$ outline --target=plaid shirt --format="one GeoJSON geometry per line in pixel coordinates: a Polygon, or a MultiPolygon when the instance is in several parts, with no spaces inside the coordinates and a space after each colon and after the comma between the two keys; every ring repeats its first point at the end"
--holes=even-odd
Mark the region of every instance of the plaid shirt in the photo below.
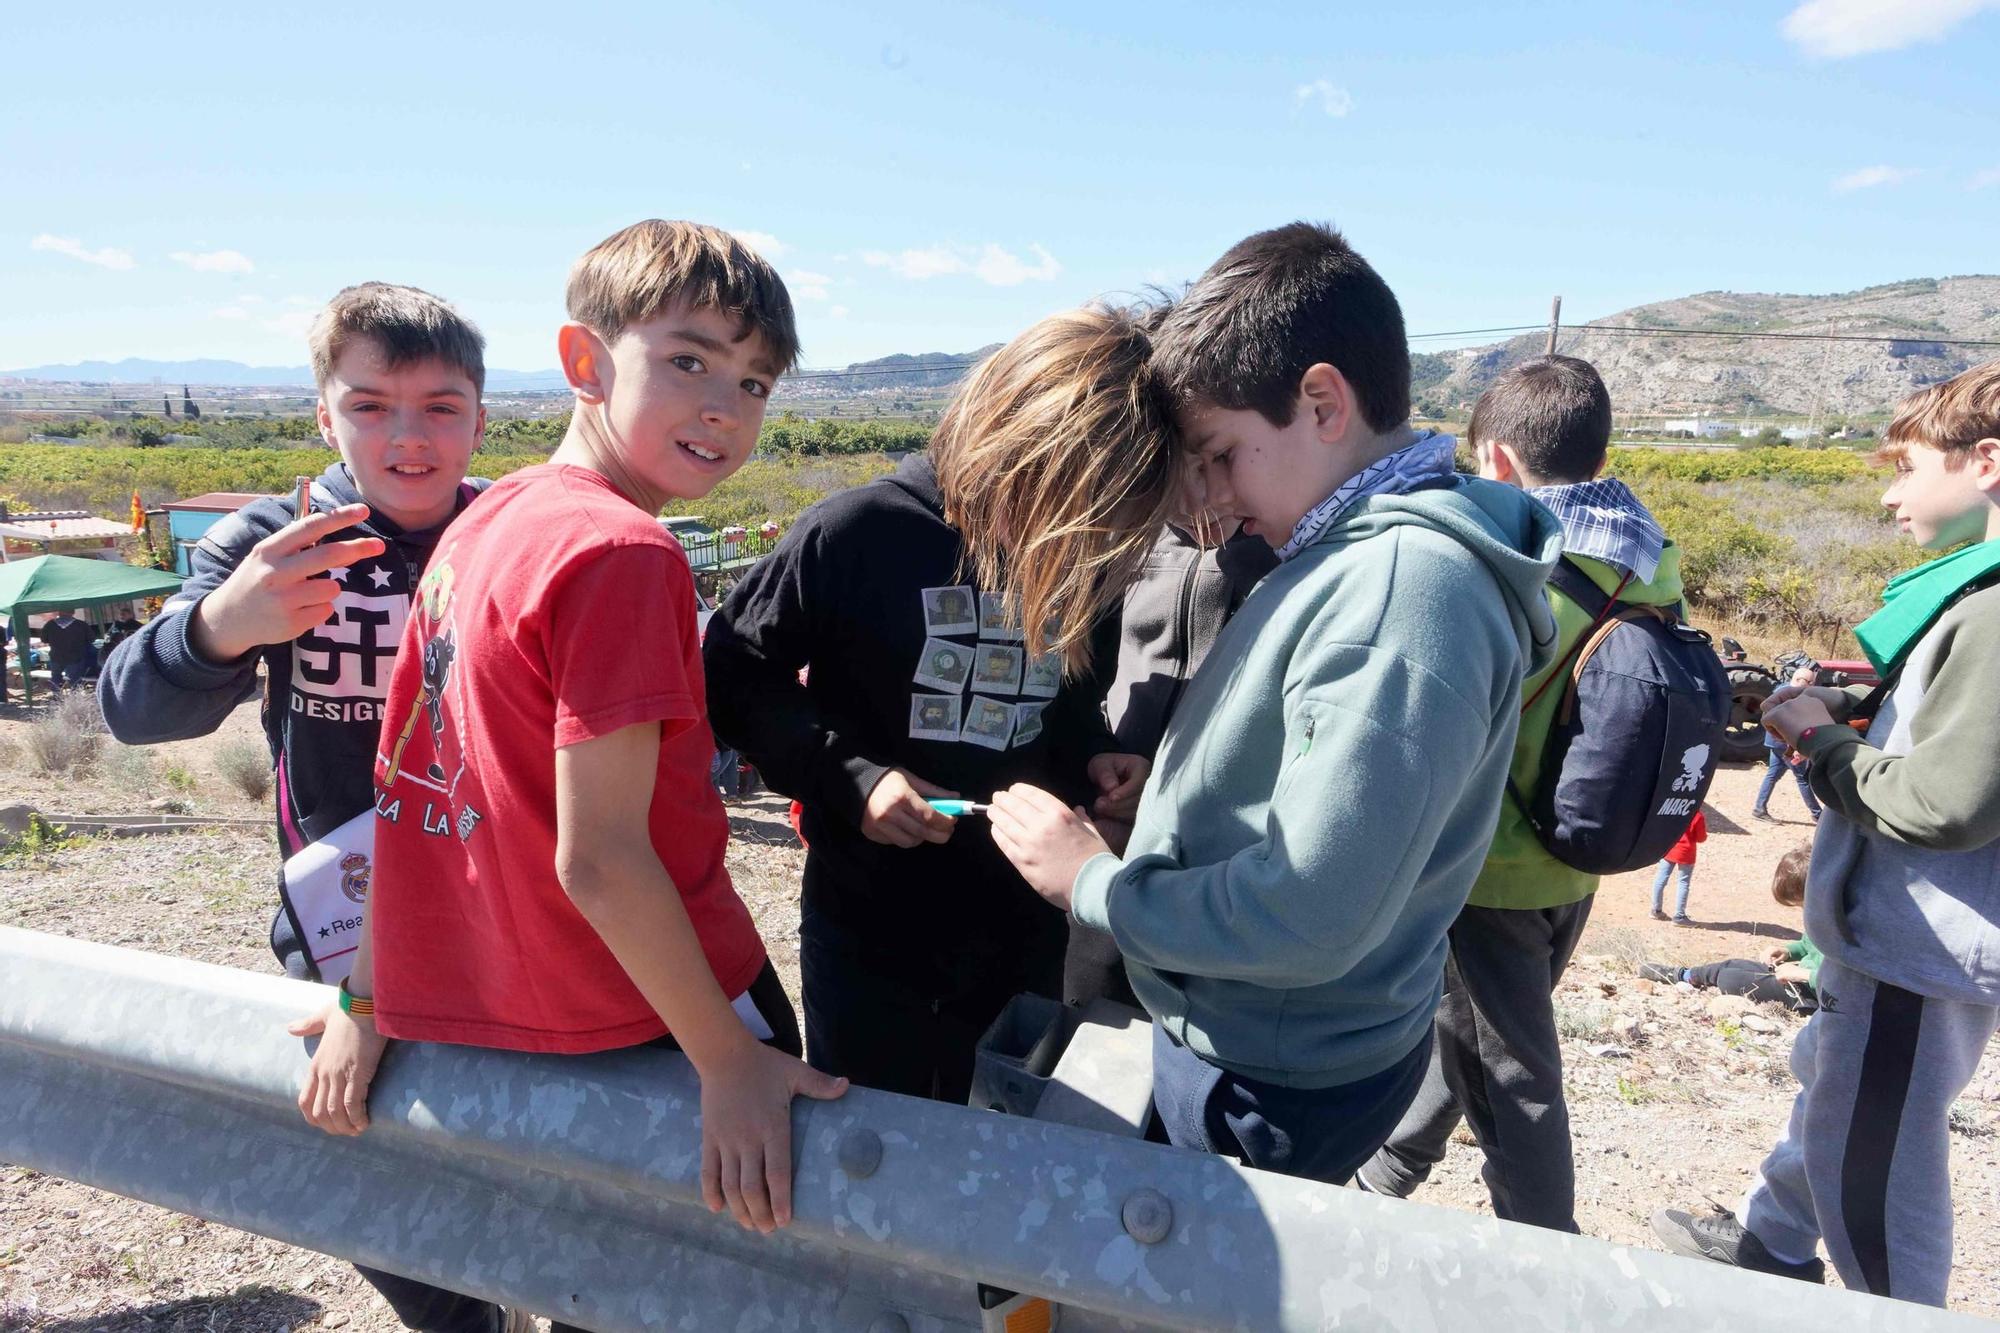
{"type": "Polygon", "coordinates": [[[1666,539],[1658,522],[1624,482],[1605,478],[1584,483],[1544,486],[1529,492],[1557,518],[1564,531],[1564,553],[1588,556],[1631,572],[1638,583],[1650,582],[1657,571],[1666,539]]]}

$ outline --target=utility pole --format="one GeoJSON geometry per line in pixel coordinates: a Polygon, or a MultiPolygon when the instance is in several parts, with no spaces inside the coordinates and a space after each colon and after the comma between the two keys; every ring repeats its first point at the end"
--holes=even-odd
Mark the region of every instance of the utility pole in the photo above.
{"type": "Polygon", "coordinates": [[[1560,315],[1562,298],[1559,294],[1553,298],[1549,321],[1548,334],[1545,355],[1554,355],[1556,351],[1558,333],[1560,324],[1560,315]]]}

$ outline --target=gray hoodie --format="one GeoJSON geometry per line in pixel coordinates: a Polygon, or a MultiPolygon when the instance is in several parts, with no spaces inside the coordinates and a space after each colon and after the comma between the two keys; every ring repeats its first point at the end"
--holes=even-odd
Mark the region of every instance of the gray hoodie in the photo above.
{"type": "Polygon", "coordinates": [[[1463,477],[1433,489],[1360,500],[1260,584],[1218,639],[1171,720],[1124,859],[1104,853],[1082,868],[1073,891],[1076,918],[1115,935],[1139,998],[1174,1037],[1207,1061],[1255,1079],[1305,1089],[1351,1082],[1393,1065],[1422,1039],[1440,996],[1447,932],[1484,860],[1497,819],[1518,720],[1520,680],[1553,652],[1557,630],[1542,588],[1562,546],[1562,531],[1549,513],[1517,489],[1463,477]]]}
{"type": "MultiPolygon", "coordinates": [[[[1846,727],[1820,727],[1798,747],[1812,762],[1811,785],[1827,806],[1814,843],[1805,910],[1807,934],[1829,958],[1868,976],[1929,997],[1989,1005],[2000,1004],[2000,705],[1992,688],[2000,675],[2000,586],[1964,596],[1919,640],[1864,739],[1846,727]]],[[[1851,707],[1868,692],[1858,686],[1848,694],[1851,707]]]]}

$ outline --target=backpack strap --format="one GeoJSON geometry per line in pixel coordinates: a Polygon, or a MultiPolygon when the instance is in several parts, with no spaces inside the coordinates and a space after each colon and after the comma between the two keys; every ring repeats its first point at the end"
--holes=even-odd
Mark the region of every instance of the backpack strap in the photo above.
{"type": "Polygon", "coordinates": [[[1582,569],[1565,556],[1557,562],[1548,581],[1593,616],[1592,622],[1564,656],[1549,672],[1540,686],[1523,702],[1521,711],[1524,715],[1557,679],[1568,676],[1568,663],[1592,638],[1618,605],[1617,597],[1633,579],[1633,573],[1628,570],[1609,598],[1582,569]]]}

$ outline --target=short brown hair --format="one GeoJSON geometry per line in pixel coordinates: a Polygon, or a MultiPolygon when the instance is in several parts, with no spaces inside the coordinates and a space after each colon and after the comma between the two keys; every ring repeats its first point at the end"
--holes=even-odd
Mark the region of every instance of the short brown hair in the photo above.
{"type": "Polygon", "coordinates": [[[1774,871],[1772,893],[1776,902],[1789,907],[1799,907],[1804,901],[1812,844],[1807,842],[1797,844],[1782,855],[1774,871]]]}
{"type": "Polygon", "coordinates": [[[1567,356],[1548,355],[1532,359],[1505,370],[1476,402],[1467,431],[1467,443],[1476,449],[1483,442],[1502,442],[1514,448],[1524,466],[1536,479],[1555,484],[1582,483],[1595,477],[1607,458],[1613,421],[1609,394],[1598,372],[1587,361],[1567,356]]]}
{"type": "Polygon", "coordinates": [[[792,303],[786,287],[771,265],[741,240],[719,228],[690,222],[650,219],[626,227],[593,247],[577,260],[567,280],[567,308],[570,318],[611,342],[630,325],[650,320],[681,300],[698,309],[717,309],[739,320],[742,337],[754,331],[763,339],[779,374],[794,366],[800,351],[792,303]]]}
{"type": "Polygon", "coordinates": [[[1169,399],[1152,368],[1145,313],[1095,304],[1042,320],[987,359],[967,379],[944,414],[930,444],[949,521],[964,535],[979,580],[1013,600],[1030,652],[1059,652],[1072,675],[1089,665],[1091,629],[1128,586],[1179,498],[1184,462],[1169,399]]]}
{"type": "Polygon", "coordinates": [[[1972,368],[1943,383],[1927,387],[1903,399],[1884,433],[1884,443],[1876,457],[1885,462],[1902,457],[1913,443],[1945,452],[1950,466],[1958,466],[1980,439],[2000,438],[2000,359],[1972,368]]]}
{"type": "Polygon", "coordinates": [[[1168,312],[1156,333],[1161,375],[1178,395],[1228,410],[1254,410],[1280,429],[1293,421],[1304,373],[1316,363],[1332,364],[1349,383],[1366,424],[1380,435],[1407,421],[1411,408],[1411,364],[1401,309],[1390,287],[1332,226],[1301,221],[1251,235],[1226,251],[1168,312]]]}
{"type": "Polygon", "coordinates": [[[436,360],[464,373],[483,395],[485,371],[483,357],[485,339],[476,327],[447,302],[419,288],[369,281],[340,290],[315,319],[307,338],[316,385],[324,389],[342,352],[357,338],[366,338],[379,345],[391,369],[427,360],[436,360]]]}

